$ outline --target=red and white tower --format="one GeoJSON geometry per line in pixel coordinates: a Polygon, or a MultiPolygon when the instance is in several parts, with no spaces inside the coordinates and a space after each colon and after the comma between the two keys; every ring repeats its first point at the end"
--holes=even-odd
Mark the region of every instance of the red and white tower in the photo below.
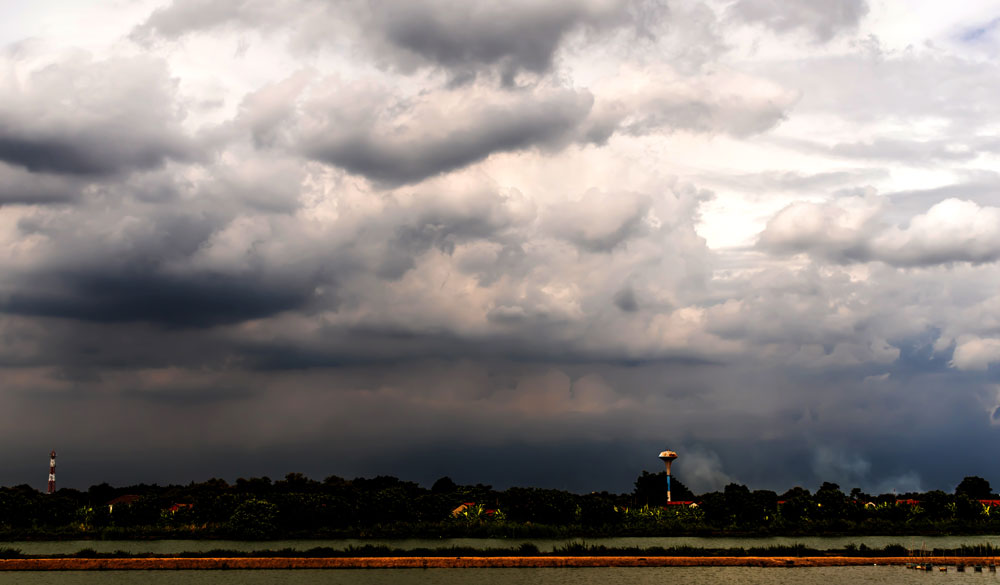
{"type": "Polygon", "coordinates": [[[50,454],[50,470],[48,478],[48,484],[47,493],[51,494],[56,491],[55,482],[56,456],[56,452],[53,450],[50,454]]]}

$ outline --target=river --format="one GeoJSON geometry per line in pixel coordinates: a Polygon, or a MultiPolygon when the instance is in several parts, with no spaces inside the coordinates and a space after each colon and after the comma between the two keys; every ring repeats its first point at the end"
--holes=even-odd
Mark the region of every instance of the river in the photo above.
{"type": "Polygon", "coordinates": [[[75,553],[83,549],[92,549],[98,552],[116,552],[167,554],[216,550],[251,551],[292,549],[302,551],[318,547],[327,547],[342,550],[352,546],[381,545],[396,549],[471,547],[480,549],[491,548],[515,548],[522,543],[532,543],[544,553],[573,542],[612,547],[654,547],[745,548],[800,544],[810,548],[821,550],[841,549],[848,545],[864,545],[870,548],[881,548],[890,544],[899,544],[912,550],[953,549],[964,545],[975,546],[990,544],[995,548],[1000,548],[1000,535],[981,535],[977,536],[883,536],[742,538],[728,537],[632,537],[569,539],[402,539],[395,540],[367,539],[248,541],[224,540],[89,540],[0,542],[0,548],[19,549],[22,553],[35,555],[75,553]]]}
{"type": "Polygon", "coordinates": [[[1000,582],[996,573],[958,573],[952,566],[947,573],[925,573],[898,567],[874,566],[866,567],[779,568],[719,567],[540,569],[439,569],[380,570],[167,571],[34,572],[0,573],[0,584],[35,585],[162,585],[182,583],[186,585],[248,585],[281,584],[312,585],[475,585],[661,585],[675,583],[690,585],[715,585],[719,583],[738,583],[742,585],[828,585],[842,583],[857,585],[891,584],[896,585],[961,582],[965,583],[1000,582]]]}

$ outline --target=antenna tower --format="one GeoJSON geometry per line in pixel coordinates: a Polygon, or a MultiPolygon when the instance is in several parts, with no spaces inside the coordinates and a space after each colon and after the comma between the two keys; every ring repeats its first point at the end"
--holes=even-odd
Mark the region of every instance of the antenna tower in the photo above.
{"type": "Polygon", "coordinates": [[[56,456],[56,453],[53,449],[50,454],[50,469],[48,478],[48,482],[47,493],[51,494],[56,491],[55,482],[56,456]]]}

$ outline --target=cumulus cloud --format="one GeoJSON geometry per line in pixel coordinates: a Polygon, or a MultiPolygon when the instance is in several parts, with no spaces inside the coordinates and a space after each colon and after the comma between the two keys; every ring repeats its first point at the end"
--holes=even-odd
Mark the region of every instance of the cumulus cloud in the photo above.
{"type": "MultiPolygon", "coordinates": [[[[53,440],[79,447],[80,488],[90,481],[185,481],[218,474],[395,474],[425,481],[464,469],[468,480],[624,491],[663,445],[694,445],[679,461],[678,477],[697,490],[719,489],[736,477],[754,487],[781,490],[807,479],[920,482],[906,473],[936,444],[994,459],[994,367],[1000,315],[995,173],[987,169],[997,148],[988,123],[998,112],[996,66],[948,46],[895,51],[889,44],[851,37],[860,25],[883,34],[862,3],[663,2],[373,2],[297,0],[200,3],[164,0],[145,15],[99,13],[102,25],[60,37],[58,47],[85,44],[90,54],[30,42],[5,51],[0,88],[0,438],[16,455],[53,440]],[[139,448],[179,464],[166,468],[122,466],[139,448]],[[761,231],[757,247],[720,246],[717,234],[761,231]],[[591,467],[577,465],[580,450],[592,454],[591,467]],[[132,29],[129,40],[104,34],[132,29]]],[[[953,485],[973,460],[953,457],[927,475],[927,485],[953,485]]],[[[27,482],[37,461],[25,454],[23,468],[5,464],[3,483],[27,482]]]]}
{"type": "Polygon", "coordinates": [[[969,337],[958,342],[953,354],[951,365],[961,370],[974,370],[985,371],[991,364],[1000,361],[1000,340],[991,338],[969,337]]]}
{"type": "Polygon", "coordinates": [[[589,251],[596,252],[607,252],[624,243],[641,229],[651,205],[650,197],[634,193],[607,194],[590,191],[578,200],[556,205],[549,209],[547,220],[551,232],[589,251]]]}
{"type": "Polygon", "coordinates": [[[658,18],[665,10],[646,7],[637,2],[609,2],[605,0],[575,0],[560,2],[480,2],[473,4],[443,0],[355,2],[347,1],[329,3],[316,0],[295,0],[278,3],[249,1],[215,3],[209,11],[191,0],[175,0],[168,5],[153,12],[146,21],[133,30],[133,38],[147,42],[155,38],[177,39],[191,33],[208,31],[219,28],[256,28],[268,32],[285,26],[293,30],[292,43],[299,47],[319,47],[340,41],[337,36],[331,36],[331,30],[346,35],[365,47],[375,59],[407,72],[426,66],[446,68],[460,80],[485,69],[497,70],[510,84],[518,72],[544,73],[551,69],[557,52],[567,35],[579,31],[593,33],[629,26],[641,26],[640,18],[658,18]]]}
{"type": "Polygon", "coordinates": [[[620,124],[622,133],[638,135],[659,131],[684,131],[732,134],[736,136],[747,136],[764,132],[780,123],[797,100],[797,94],[761,79],[726,71],[716,72],[709,76],[674,81],[673,83],[652,84],[623,101],[621,107],[625,110],[620,124]]]}
{"type": "Polygon", "coordinates": [[[486,66],[497,66],[511,74],[520,70],[541,73],[551,68],[555,53],[564,37],[574,29],[583,28],[600,29],[613,27],[628,22],[630,2],[610,2],[603,0],[574,0],[567,2],[535,2],[531,1],[466,3],[440,0],[422,0],[418,2],[396,2],[389,0],[372,4],[370,18],[375,30],[381,33],[381,51],[403,67],[426,63],[432,63],[461,71],[486,66]]]}
{"type": "Polygon", "coordinates": [[[481,162],[494,154],[532,150],[553,154],[571,145],[603,144],[614,135],[642,136],[681,131],[746,136],[767,131],[781,121],[797,99],[795,94],[760,80],[738,75],[717,76],[710,87],[707,78],[671,82],[647,83],[641,88],[604,87],[598,102],[589,90],[542,85],[529,90],[506,91],[482,85],[427,91],[419,95],[404,95],[370,82],[345,83],[331,78],[307,86],[303,73],[247,97],[238,124],[251,132],[256,145],[296,148],[308,156],[389,185],[411,183],[481,162]]]}
{"type": "Polygon", "coordinates": [[[22,81],[16,72],[21,63],[8,61],[8,74],[0,79],[0,160],[36,172],[91,176],[99,176],[159,167],[169,160],[191,160],[201,156],[200,149],[181,129],[182,111],[177,101],[176,88],[163,61],[150,57],[115,58],[99,61],[81,55],[35,68],[26,63],[22,81]]]}
{"type": "Polygon", "coordinates": [[[883,254],[901,264],[927,264],[965,261],[974,263],[995,262],[1000,256],[1000,208],[980,206],[973,202],[954,199],[947,199],[932,206],[926,213],[913,217],[905,229],[894,228],[880,234],[872,244],[878,250],[884,250],[883,254]]]}
{"type": "Polygon", "coordinates": [[[760,247],[774,251],[795,253],[806,252],[843,261],[867,260],[869,252],[864,236],[877,231],[882,203],[873,193],[865,197],[848,197],[829,202],[798,202],[790,204],[769,220],[758,241],[760,247]]]}
{"type": "Polygon", "coordinates": [[[497,152],[514,152],[531,148],[558,149],[576,138],[577,129],[586,118],[593,104],[593,98],[586,92],[556,89],[527,95],[521,93],[476,95],[452,93],[423,96],[408,102],[395,102],[388,96],[362,88],[340,88],[326,99],[318,98],[307,104],[308,126],[303,128],[302,148],[307,155],[379,181],[393,184],[414,182],[480,161],[497,152]]]}
{"type": "Polygon", "coordinates": [[[924,213],[911,217],[906,227],[887,223],[885,203],[876,197],[863,197],[847,197],[824,203],[794,203],[782,210],[769,221],[758,242],[762,249],[788,253],[806,253],[838,262],[857,262],[880,261],[899,266],[920,266],[960,262],[983,263],[995,262],[1000,256],[1000,209],[993,207],[981,207],[974,202],[955,199],[946,199],[934,205],[924,213]]]}

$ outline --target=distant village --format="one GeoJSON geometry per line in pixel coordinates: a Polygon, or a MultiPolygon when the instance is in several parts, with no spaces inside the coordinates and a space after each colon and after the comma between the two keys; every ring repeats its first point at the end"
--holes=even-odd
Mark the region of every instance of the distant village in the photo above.
{"type": "Polygon", "coordinates": [[[49,481],[45,493],[26,485],[0,488],[0,533],[13,537],[87,538],[116,536],[273,538],[295,536],[497,536],[765,534],[893,534],[949,531],[953,533],[995,533],[1000,530],[1000,501],[987,480],[976,476],[965,477],[951,493],[937,490],[920,493],[871,495],[855,487],[845,494],[837,484],[826,482],[815,492],[796,486],[780,494],[733,483],[721,490],[696,495],[672,474],[671,465],[678,457],[672,450],[659,453],[666,467],[659,473],[640,472],[630,493],[577,493],[534,487],[513,487],[501,490],[482,484],[459,484],[444,476],[428,488],[392,476],[346,479],[334,475],[319,481],[294,472],[275,482],[267,477],[239,479],[232,483],[220,479],[165,486],[142,484],[115,488],[105,483],[82,490],[56,487],[55,451],[51,455],[49,481]]]}

